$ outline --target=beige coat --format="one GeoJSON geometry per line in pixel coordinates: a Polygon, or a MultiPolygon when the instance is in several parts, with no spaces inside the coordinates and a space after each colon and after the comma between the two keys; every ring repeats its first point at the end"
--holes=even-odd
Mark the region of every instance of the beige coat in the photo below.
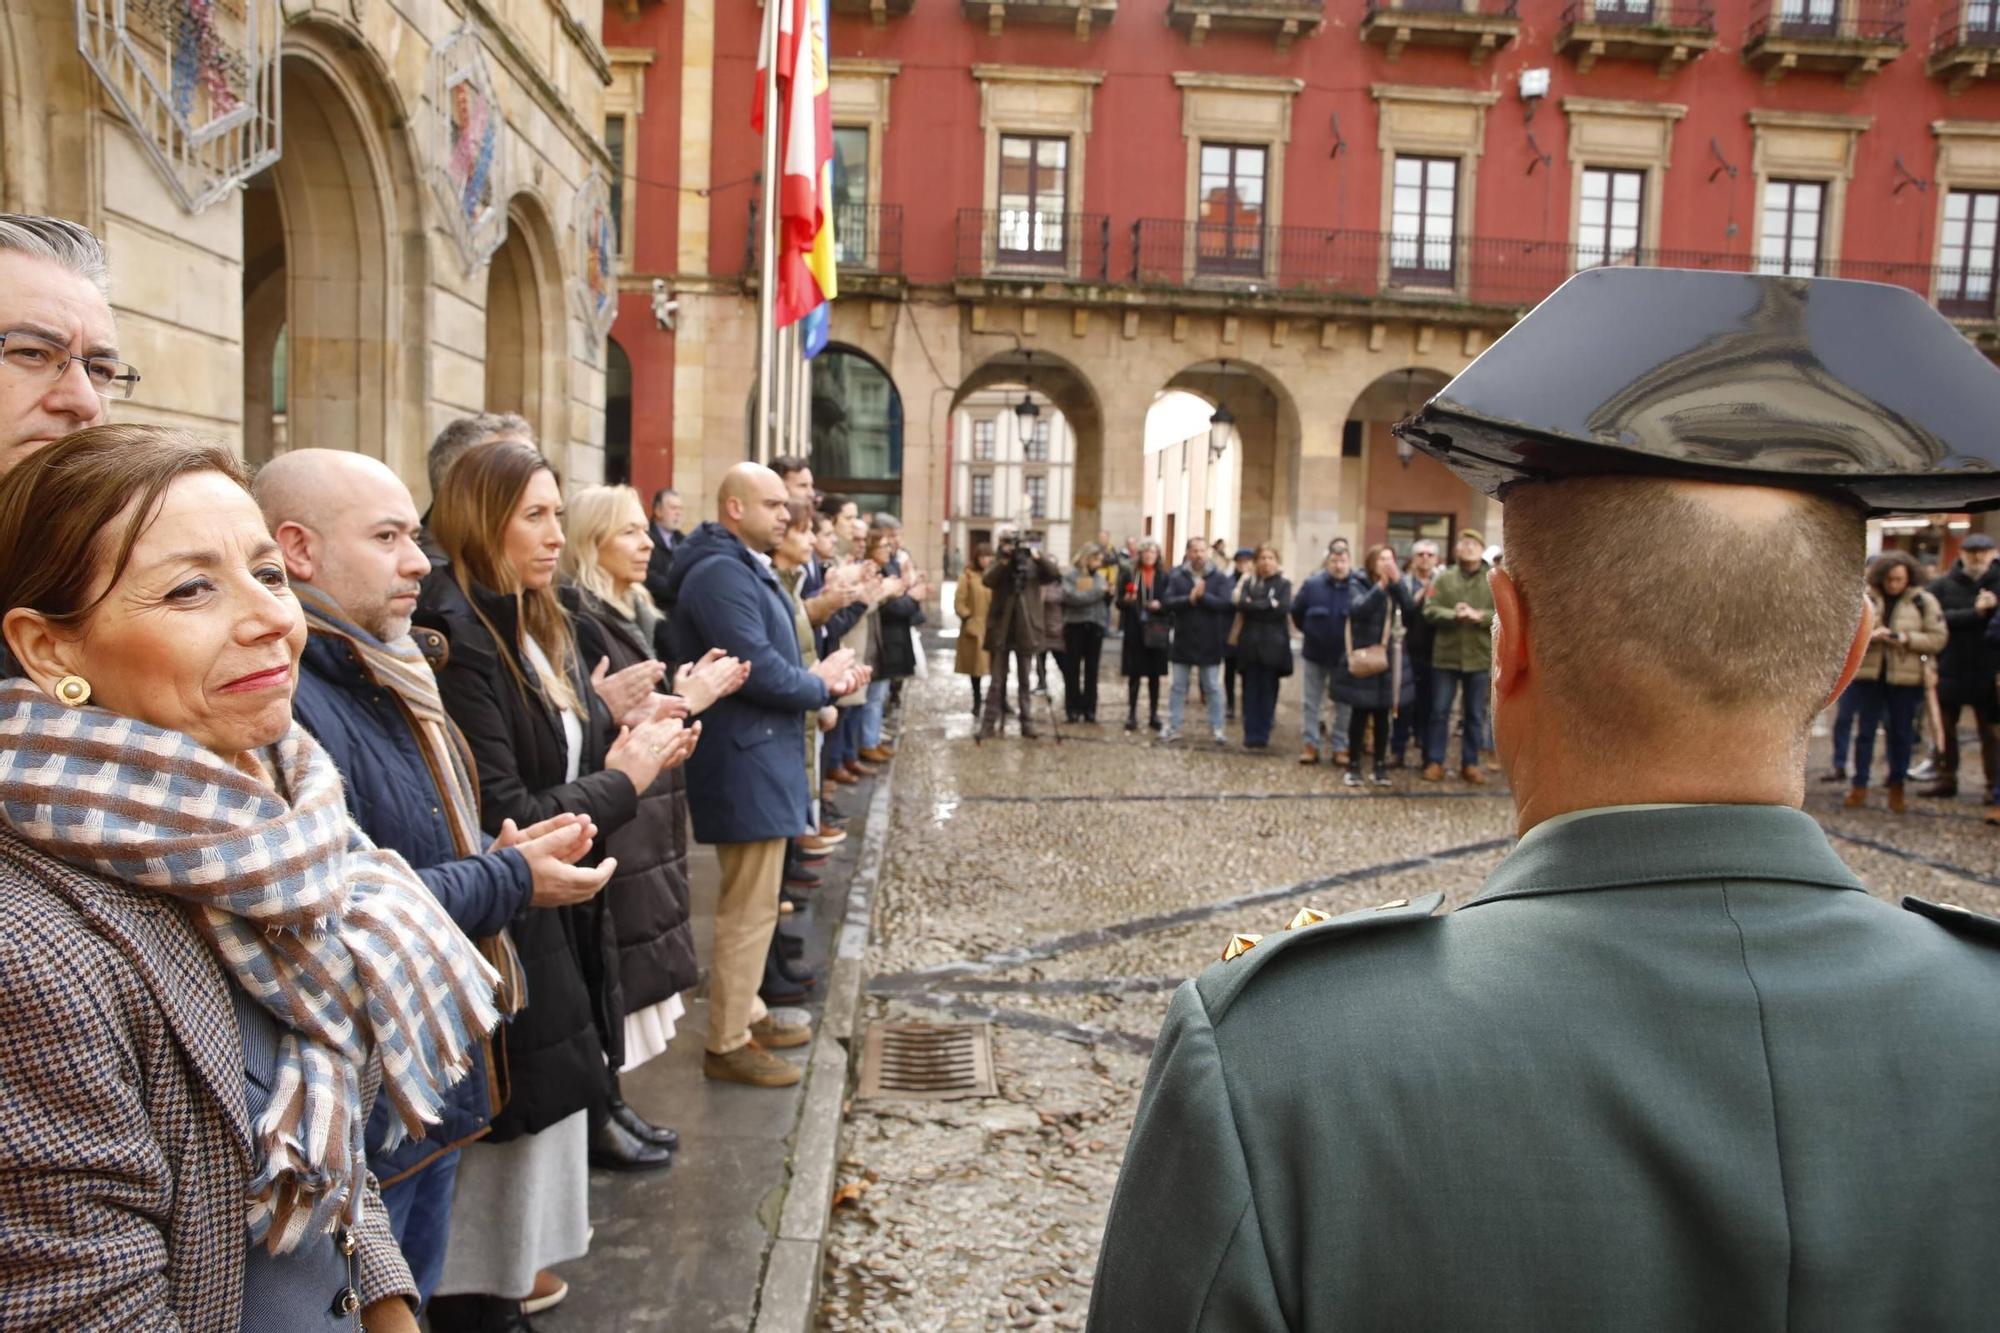
{"type": "Polygon", "coordinates": [[[1929,591],[1913,588],[1904,593],[1887,623],[1882,622],[1883,601],[1872,587],[1867,592],[1879,624],[1903,635],[1903,643],[1872,643],[1856,676],[1859,681],[1886,681],[1889,685],[1921,687],[1925,684],[1925,659],[1944,650],[1948,636],[1941,605],[1929,591]]]}
{"type": "Polygon", "coordinates": [[[955,610],[961,624],[956,647],[955,670],[958,674],[984,677],[990,674],[990,660],[983,643],[993,592],[984,584],[977,571],[969,569],[958,579],[955,597],[955,610]]]}

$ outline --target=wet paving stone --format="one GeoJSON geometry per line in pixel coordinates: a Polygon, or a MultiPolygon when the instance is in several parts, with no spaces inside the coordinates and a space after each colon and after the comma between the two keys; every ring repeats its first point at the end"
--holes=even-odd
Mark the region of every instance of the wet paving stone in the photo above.
{"type": "MultiPolygon", "coordinates": [[[[1081,1328],[1106,1214],[1155,1037],[1175,983],[1214,962],[1231,930],[1274,932],[1303,904],[1337,913],[1443,891],[1447,910],[1468,901],[1511,844],[1513,810],[1500,774],[1488,788],[1422,783],[1414,769],[1394,770],[1388,788],[1347,789],[1330,765],[1298,765],[1297,679],[1286,681],[1272,749],[1258,754],[1204,740],[1170,746],[1122,729],[1122,708],[1106,711],[1110,724],[1065,729],[1061,746],[1048,736],[974,744],[967,686],[936,653],[930,679],[906,682],[889,843],[875,897],[863,1022],[980,1019],[993,1022],[997,1098],[938,1103],[856,1102],[843,1132],[837,1205],[825,1260],[819,1322],[823,1330],[1061,1330],[1081,1328]]],[[[1843,787],[1813,782],[1806,801],[1845,861],[1884,900],[1915,894],[2000,914],[2000,830],[1984,826],[1977,792],[1891,816],[1878,789],[1868,809],[1843,809],[1843,787]]],[[[1107,670],[1106,701],[1123,685],[1107,670]]],[[[1825,768],[1822,740],[1812,772],[1825,768]]]]}

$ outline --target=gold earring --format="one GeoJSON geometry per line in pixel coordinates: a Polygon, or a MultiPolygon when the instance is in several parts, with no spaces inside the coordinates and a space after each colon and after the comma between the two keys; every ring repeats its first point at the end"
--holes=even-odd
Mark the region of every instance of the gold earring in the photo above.
{"type": "Polygon", "coordinates": [[[88,681],[77,675],[72,674],[64,676],[57,681],[55,687],[55,694],[59,701],[70,707],[80,707],[86,704],[91,696],[91,687],[88,681]]]}

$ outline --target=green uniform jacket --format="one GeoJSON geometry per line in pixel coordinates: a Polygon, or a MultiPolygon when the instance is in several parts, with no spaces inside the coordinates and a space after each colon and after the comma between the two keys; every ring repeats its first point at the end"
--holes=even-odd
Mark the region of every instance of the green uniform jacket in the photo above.
{"type": "Polygon", "coordinates": [[[1443,569],[1436,575],[1434,591],[1423,611],[1426,621],[1435,626],[1431,660],[1432,668],[1465,672],[1490,671],[1492,660],[1491,635],[1494,601],[1488,578],[1491,566],[1484,562],[1469,576],[1455,563],[1443,569]],[[1454,609],[1461,601],[1481,611],[1478,622],[1457,620],[1454,609]]]}
{"type": "Polygon", "coordinates": [[[1435,918],[1436,897],[1277,935],[1179,988],[1157,1048],[1105,1236],[1091,1307],[1092,1330],[1535,1330],[1994,1330],[2000,1314],[2000,922],[1927,904],[1901,911],[1868,896],[1808,816],[1784,807],[1717,806],[1607,812],[1540,829],[1498,867],[1475,902],[1435,918]]]}

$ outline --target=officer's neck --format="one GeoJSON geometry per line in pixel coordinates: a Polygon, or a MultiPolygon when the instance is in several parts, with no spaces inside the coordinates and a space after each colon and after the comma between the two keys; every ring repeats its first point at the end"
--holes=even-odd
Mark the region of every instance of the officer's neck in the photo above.
{"type": "Polygon", "coordinates": [[[1580,740],[1553,726],[1519,726],[1510,718],[1498,721],[1504,763],[1515,801],[1517,837],[1548,819],[1578,811],[1617,806],[1667,804],[1742,804],[1802,807],[1804,794],[1804,743],[1788,726],[1760,727],[1739,720],[1653,732],[1637,730],[1624,743],[1580,740]]]}

